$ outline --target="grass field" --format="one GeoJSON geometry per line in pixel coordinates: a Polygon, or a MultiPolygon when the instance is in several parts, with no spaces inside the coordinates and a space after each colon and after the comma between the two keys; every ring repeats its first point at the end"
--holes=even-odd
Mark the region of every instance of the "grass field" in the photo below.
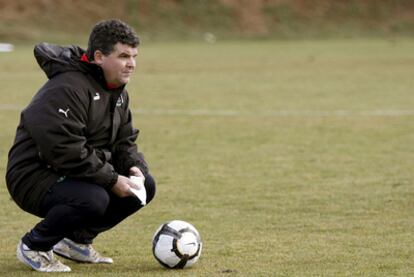
{"type": "MultiPolygon", "coordinates": [[[[144,43],[139,53],[137,75],[129,85],[135,124],[141,131],[139,143],[158,182],[158,194],[150,205],[112,230],[101,235],[95,242],[96,248],[113,257],[114,265],[89,265],[66,262],[74,271],[67,276],[410,276],[414,275],[414,52],[414,39],[391,40],[251,41],[219,42],[211,45],[193,42],[177,43],[144,43]],[[202,234],[204,249],[199,262],[194,268],[182,271],[171,271],[161,268],[151,254],[151,240],[153,233],[160,224],[173,218],[192,222],[202,234]]],[[[3,129],[0,135],[1,173],[4,177],[8,150],[12,143],[20,111],[45,80],[32,55],[31,46],[17,46],[13,53],[0,53],[0,117],[3,129]]],[[[0,189],[1,215],[0,275],[9,276],[37,275],[15,259],[15,248],[19,238],[39,220],[19,210],[9,198],[4,182],[0,189]]]]}

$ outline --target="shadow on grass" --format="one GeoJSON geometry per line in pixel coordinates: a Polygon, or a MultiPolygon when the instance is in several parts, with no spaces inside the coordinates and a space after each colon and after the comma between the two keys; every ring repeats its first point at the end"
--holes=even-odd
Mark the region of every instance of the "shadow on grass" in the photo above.
{"type": "MultiPolygon", "coordinates": [[[[78,263],[64,259],[60,259],[63,263],[69,266],[73,270],[69,273],[65,273],[72,276],[77,275],[81,276],[86,273],[89,276],[99,276],[102,274],[111,276],[115,276],[121,274],[129,276],[133,276],[140,273],[150,273],[156,276],[166,273],[167,275],[169,270],[155,264],[148,265],[142,264],[133,264],[129,265],[111,264],[113,265],[105,264],[96,264],[78,263]]],[[[25,265],[17,261],[16,262],[5,264],[1,266],[0,271],[0,276],[38,276],[39,273],[25,265]]]]}

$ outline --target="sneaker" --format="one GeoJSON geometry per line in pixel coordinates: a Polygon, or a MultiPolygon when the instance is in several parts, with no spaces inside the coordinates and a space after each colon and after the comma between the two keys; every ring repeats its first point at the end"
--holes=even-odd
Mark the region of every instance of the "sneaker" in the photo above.
{"type": "Polygon", "coordinates": [[[17,258],[22,262],[37,271],[44,272],[70,272],[71,268],[65,265],[55,258],[52,251],[38,251],[32,250],[26,245],[21,241],[20,241],[17,247],[17,258]]]}
{"type": "Polygon", "coordinates": [[[76,243],[69,239],[65,238],[62,240],[53,247],[53,251],[57,254],[64,257],[78,262],[93,263],[105,263],[112,264],[113,262],[112,258],[108,257],[104,257],[93,248],[91,244],[82,244],[76,243]]]}

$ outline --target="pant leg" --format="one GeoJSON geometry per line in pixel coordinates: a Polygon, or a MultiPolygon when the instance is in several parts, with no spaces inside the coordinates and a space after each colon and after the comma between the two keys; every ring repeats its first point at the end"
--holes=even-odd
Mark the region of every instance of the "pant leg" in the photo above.
{"type": "Polygon", "coordinates": [[[61,182],[55,184],[46,195],[41,206],[41,212],[46,216],[33,229],[22,238],[23,242],[33,250],[44,251],[50,250],[55,244],[75,231],[82,228],[95,218],[103,216],[110,202],[110,197],[107,191],[102,187],[95,184],[68,178],[61,182]]]}
{"type": "MultiPolygon", "coordinates": [[[[110,201],[104,215],[93,220],[84,228],[76,230],[70,235],[67,237],[76,242],[86,244],[91,244],[94,238],[100,233],[108,230],[112,228],[134,213],[141,209],[143,207],[140,200],[136,197],[132,196],[121,198],[109,192],[110,197],[110,201]]],[[[147,193],[147,205],[153,199],[156,191],[155,181],[151,175],[145,176],[145,181],[144,185],[147,193]]]]}
{"type": "MultiPolygon", "coordinates": [[[[41,211],[47,216],[40,222],[28,233],[22,238],[23,242],[33,250],[46,251],[50,250],[55,244],[65,237],[69,238],[78,243],[90,244],[98,234],[112,228],[118,224],[123,220],[143,207],[139,199],[133,196],[121,198],[110,192],[98,185],[74,179],[67,179],[54,185],[43,201],[41,211]]],[[[144,183],[147,193],[147,204],[152,200],[155,194],[155,182],[151,175],[147,175],[144,183]]]]}

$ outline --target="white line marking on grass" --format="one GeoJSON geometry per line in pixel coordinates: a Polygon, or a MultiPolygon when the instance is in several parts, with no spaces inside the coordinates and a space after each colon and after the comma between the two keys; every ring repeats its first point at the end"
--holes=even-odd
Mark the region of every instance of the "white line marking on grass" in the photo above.
{"type": "Polygon", "coordinates": [[[285,110],[251,111],[221,110],[210,110],[202,109],[198,110],[162,109],[135,109],[131,111],[134,113],[146,115],[161,115],[159,116],[168,115],[191,116],[222,116],[226,117],[241,116],[273,117],[347,117],[364,116],[387,117],[414,116],[414,110],[382,110],[362,111],[340,110],[325,111],[309,110],[285,110]]]}
{"type": "Polygon", "coordinates": [[[2,103],[0,105],[0,111],[19,111],[23,109],[25,107],[16,104],[12,104],[2,103]]]}
{"type": "MultiPolygon", "coordinates": [[[[136,114],[164,116],[168,115],[175,116],[207,116],[226,117],[245,116],[249,117],[253,116],[260,117],[356,117],[360,116],[381,117],[391,117],[414,116],[414,110],[367,110],[363,111],[353,110],[334,110],[330,111],[326,110],[274,110],[252,111],[222,110],[198,109],[191,109],[187,110],[183,109],[131,109],[132,113],[136,114]]],[[[19,105],[3,103],[4,104],[0,104],[0,111],[20,111],[24,109],[24,107],[19,105]]]]}

